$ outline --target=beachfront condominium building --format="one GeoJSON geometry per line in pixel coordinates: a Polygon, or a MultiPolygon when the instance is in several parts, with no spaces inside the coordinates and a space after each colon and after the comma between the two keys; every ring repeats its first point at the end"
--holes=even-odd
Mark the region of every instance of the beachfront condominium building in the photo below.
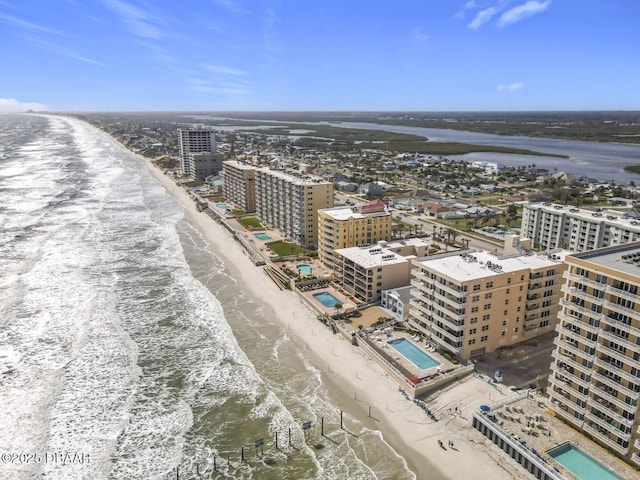
{"type": "Polygon", "coordinates": [[[627,218],[623,213],[616,211],[594,211],[563,205],[547,203],[536,203],[523,206],[521,236],[531,239],[532,247],[542,251],[558,248],[563,248],[576,252],[581,252],[614,245],[618,245],[640,240],[640,223],[632,218],[627,218]]]}
{"type": "Polygon", "coordinates": [[[552,358],[549,394],[549,405],[559,417],[585,433],[605,447],[640,468],[640,411],[638,405],[640,398],[640,267],[640,241],[566,256],[568,268],[565,273],[564,295],[552,358]]]}
{"type": "Polygon", "coordinates": [[[205,128],[190,128],[186,129],[180,128],[178,130],[179,149],[182,174],[189,177],[192,175],[189,155],[195,153],[216,153],[215,135],[213,130],[205,128]]]}
{"type": "Polygon", "coordinates": [[[334,269],[335,277],[338,282],[346,292],[362,302],[369,304],[380,301],[381,291],[410,285],[411,267],[411,260],[416,257],[404,257],[379,245],[372,246],[354,247],[335,250],[336,268],[334,269]]]}
{"type": "Polygon", "coordinates": [[[560,251],[538,255],[518,254],[506,257],[498,257],[487,252],[466,251],[432,256],[413,260],[412,282],[413,287],[409,323],[436,344],[460,358],[469,358],[493,351],[499,348],[525,341],[554,329],[557,319],[563,272],[566,267],[562,261],[567,252],[560,251]]]}
{"type": "Polygon", "coordinates": [[[221,172],[224,159],[224,155],[216,153],[203,153],[189,153],[187,156],[189,176],[192,180],[204,181],[208,176],[217,175],[221,172]]]}
{"type": "Polygon", "coordinates": [[[376,244],[379,240],[390,240],[392,231],[392,216],[384,202],[376,201],[368,204],[357,206],[343,206],[319,210],[318,215],[318,258],[326,265],[332,269],[336,269],[336,262],[334,252],[337,249],[354,247],[355,246],[376,244]]]}
{"type": "Polygon", "coordinates": [[[240,162],[233,160],[223,162],[222,176],[224,181],[223,192],[225,199],[244,212],[251,213],[256,211],[256,166],[240,162]]]}
{"type": "Polygon", "coordinates": [[[298,172],[275,169],[264,167],[256,170],[256,208],[257,214],[261,221],[270,227],[276,229],[303,247],[316,248],[318,241],[318,210],[333,207],[333,183],[325,181],[320,178],[298,172]]]}

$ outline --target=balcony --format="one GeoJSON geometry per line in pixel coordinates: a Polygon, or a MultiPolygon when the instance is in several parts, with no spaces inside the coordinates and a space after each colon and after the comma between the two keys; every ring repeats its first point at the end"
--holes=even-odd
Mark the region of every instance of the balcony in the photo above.
{"type": "Polygon", "coordinates": [[[556,400],[559,405],[557,406],[554,405],[554,410],[566,415],[567,419],[576,422],[577,418],[573,417],[573,415],[568,412],[569,408],[579,413],[583,414],[586,412],[586,408],[581,407],[577,404],[568,399],[562,395],[559,395],[558,392],[552,391],[551,390],[550,395],[552,399],[556,400]],[[562,408],[563,405],[566,408],[562,408]]]}
{"type": "MultiPolygon", "coordinates": [[[[621,393],[632,398],[636,400],[640,397],[640,392],[636,392],[630,389],[621,383],[613,379],[608,376],[603,374],[596,370],[592,374],[592,379],[600,382],[610,387],[614,391],[621,393]]],[[[597,360],[595,364],[598,364],[597,360]]],[[[611,366],[607,367],[610,368],[611,366]]]]}
{"type": "Polygon", "coordinates": [[[634,294],[610,285],[608,285],[605,291],[606,293],[634,302],[638,302],[638,294],[634,294]]]}
{"type": "Polygon", "coordinates": [[[594,303],[599,304],[602,300],[602,299],[594,296],[586,292],[575,287],[568,287],[566,284],[561,287],[561,291],[568,295],[574,296],[590,303],[594,303]]]}
{"type": "Polygon", "coordinates": [[[637,363],[632,358],[627,356],[623,353],[616,349],[601,343],[598,347],[599,353],[605,353],[610,356],[623,363],[624,364],[633,364],[637,363]]]}
{"type": "Polygon", "coordinates": [[[597,385],[593,384],[592,389],[591,387],[590,392],[593,396],[593,401],[598,402],[598,401],[595,397],[599,397],[608,402],[615,404],[619,408],[625,410],[635,410],[636,406],[631,405],[627,404],[621,400],[616,396],[617,390],[610,391],[601,387],[597,385]]]}
{"type": "Polygon", "coordinates": [[[565,340],[565,338],[569,338],[574,340],[576,348],[581,348],[577,347],[577,343],[581,343],[591,348],[596,348],[598,342],[591,340],[589,340],[585,337],[575,332],[568,328],[562,326],[562,324],[558,324],[556,330],[559,334],[563,336],[562,340],[565,340]]]}
{"type": "Polygon", "coordinates": [[[613,419],[607,420],[604,416],[602,417],[595,414],[588,410],[586,414],[585,418],[595,423],[611,434],[627,440],[631,438],[631,433],[625,433],[618,429],[613,423],[615,423],[613,419]]]}
{"type": "Polygon", "coordinates": [[[633,318],[637,318],[640,313],[633,310],[618,304],[605,300],[603,303],[604,307],[610,310],[629,316],[633,318]]]}
{"type": "Polygon", "coordinates": [[[583,329],[593,334],[599,334],[600,328],[589,324],[578,319],[577,318],[559,311],[558,317],[562,322],[563,324],[567,325],[571,325],[578,328],[583,329]]]}
{"type": "Polygon", "coordinates": [[[439,282],[435,282],[434,284],[436,289],[442,289],[454,297],[458,298],[463,297],[463,299],[466,295],[466,291],[464,291],[458,288],[454,288],[448,285],[445,285],[439,282]]]}
{"type": "Polygon", "coordinates": [[[591,435],[595,439],[603,443],[608,447],[622,455],[626,455],[627,450],[619,445],[614,441],[611,440],[608,435],[604,434],[597,428],[585,423],[583,426],[584,431],[591,435]]]}
{"type": "Polygon", "coordinates": [[[623,346],[632,351],[636,351],[636,350],[640,349],[640,345],[635,344],[626,339],[620,337],[616,335],[609,331],[601,330],[600,336],[605,339],[614,342],[623,346]]]}
{"type": "MultiPolygon", "coordinates": [[[[438,336],[447,338],[453,342],[453,344],[458,344],[463,340],[464,336],[456,336],[444,328],[439,326],[435,322],[431,324],[432,330],[437,333],[441,333],[438,336]]],[[[451,344],[447,344],[450,346],[451,348],[451,344]]]]}
{"type": "Polygon", "coordinates": [[[638,329],[632,326],[622,322],[603,314],[600,318],[601,322],[624,331],[632,335],[638,335],[638,329]]]}
{"type": "Polygon", "coordinates": [[[434,297],[450,305],[454,308],[456,309],[460,309],[465,307],[464,303],[459,301],[459,299],[455,298],[451,298],[445,295],[443,295],[437,292],[437,290],[434,290],[433,293],[434,297]]]}
{"type": "Polygon", "coordinates": [[[595,354],[590,354],[584,351],[573,345],[559,339],[559,337],[555,337],[553,341],[554,344],[560,347],[564,350],[569,352],[578,357],[586,359],[590,361],[595,357],[595,354]]]}
{"type": "Polygon", "coordinates": [[[618,375],[622,378],[629,382],[634,383],[640,383],[640,378],[634,376],[629,372],[627,372],[613,364],[607,362],[603,359],[597,357],[594,362],[596,366],[614,374],[618,375]]]}
{"type": "MultiPolygon", "coordinates": [[[[555,384],[557,389],[560,389],[568,393],[577,399],[587,402],[589,399],[588,395],[580,393],[577,389],[559,379],[556,379],[560,382],[555,384]]],[[[574,402],[572,400],[568,399],[570,402],[574,402]]]]}
{"type": "Polygon", "coordinates": [[[576,311],[590,317],[596,317],[600,315],[600,313],[589,309],[572,302],[568,301],[564,298],[560,300],[560,305],[574,311],[576,311]]]}
{"type": "Polygon", "coordinates": [[[616,405],[611,405],[612,402],[608,402],[603,399],[599,399],[591,398],[587,406],[588,409],[595,408],[601,411],[605,417],[606,416],[611,417],[612,420],[623,426],[630,427],[634,426],[634,421],[624,417],[616,409],[616,405]]]}
{"type": "Polygon", "coordinates": [[[563,274],[564,278],[573,282],[580,283],[598,289],[604,289],[607,285],[604,283],[600,283],[582,276],[571,273],[568,269],[563,274]]]}
{"type": "Polygon", "coordinates": [[[424,316],[428,317],[431,313],[427,305],[413,298],[411,298],[409,304],[419,310],[424,316]]]}
{"type": "MultiPolygon", "coordinates": [[[[570,366],[577,369],[583,373],[590,375],[593,368],[590,368],[577,362],[572,356],[560,354],[555,355],[556,351],[552,352],[552,356],[557,362],[561,362],[568,366],[570,366]]],[[[552,369],[555,362],[551,362],[552,369]]]]}
{"type": "Polygon", "coordinates": [[[560,368],[556,364],[556,367],[551,369],[557,372],[559,376],[553,378],[568,385],[575,383],[583,387],[588,389],[591,385],[589,381],[586,381],[574,374],[570,373],[564,369],[560,368]]]}
{"type": "MultiPolygon", "coordinates": [[[[464,331],[464,316],[459,316],[461,320],[456,320],[443,315],[441,311],[437,310],[433,310],[431,313],[434,320],[439,320],[447,325],[451,329],[457,331],[464,331]]],[[[448,310],[446,313],[449,314],[448,310]]]]}

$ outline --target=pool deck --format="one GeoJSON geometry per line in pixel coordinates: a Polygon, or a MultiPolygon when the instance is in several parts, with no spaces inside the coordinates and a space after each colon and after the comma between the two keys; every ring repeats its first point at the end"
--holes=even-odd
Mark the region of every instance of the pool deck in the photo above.
{"type": "Polygon", "coordinates": [[[375,339],[375,346],[382,349],[391,356],[394,362],[400,365],[406,370],[410,372],[417,377],[422,378],[459,367],[459,365],[455,365],[444,358],[435,351],[430,351],[425,345],[424,341],[420,342],[413,339],[409,333],[402,331],[394,331],[391,337],[383,332],[374,333],[370,334],[369,339],[375,339]],[[415,346],[424,353],[440,363],[439,365],[423,369],[420,368],[392,346],[388,344],[389,341],[399,339],[404,338],[415,346]]]}
{"type": "Polygon", "coordinates": [[[564,467],[551,458],[546,452],[566,442],[570,442],[584,452],[595,458],[608,468],[623,478],[629,480],[638,478],[638,472],[630,465],[621,460],[553,415],[544,402],[539,397],[525,398],[496,408],[492,407],[489,414],[495,414],[497,418],[497,425],[503,430],[519,441],[525,441],[528,448],[533,448],[545,458],[550,464],[558,467],[565,478],[573,480],[578,478],[572,474],[564,467]]]}

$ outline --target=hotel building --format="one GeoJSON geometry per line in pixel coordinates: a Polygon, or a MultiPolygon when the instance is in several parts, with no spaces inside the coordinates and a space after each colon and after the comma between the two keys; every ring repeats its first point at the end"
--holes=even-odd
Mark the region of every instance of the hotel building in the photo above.
{"type": "Polygon", "coordinates": [[[195,153],[216,153],[215,135],[213,130],[204,128],[190,129],[186,129],[178,128],[179,149],[182,174],[189,177],[192,175],[189,155],[195,153]]]}
{"type": "Polygon", "coordinates": [[[507,257],[497,257],[487,252],[466,251],[432,256],[413,260],[411,307],[408,320],[419,331],[431,338],[431,342],[461,358],[468,358],[493,351],[498,348],[518,343],[553,330],[557,322],[562,274],[566,267],[562,261],[567,252],[560,251],[541,255],[525,255],[519,254],[507,257]]]}
{"type": "Polygon", "coordinates": [[[384,202],[379,201],[354,207],[343,206],[319,210],[318,215],[318,258],[326,265],[335,271],[337,267],[334,253],[336,249],[348,248],[363,245],[375,245],[379,240],[390,240],[392,229],[392,216],[384,202]]]}
{"type": "Polygon", "coordinates": [[[549,396],[549,405],[557,416],[591,437],[600,444],[635,466],[640,466],[640,412],[638,406],[640,395],[640,285],[640,241],[571,255],[566,258],[568,268],[565,273],[564,296],[557,329],[558,335],[554,341],[556,348],[552,354],[549,396]]]}
{"type": "Polygon", "coordinates": [[[223,192],[225,199],[240,209],[248,213],[252,213],[256,211],[256,186],[255,182],[256,176],[256,167],[252,165],[247,164],[236,161],[223,161],[222,177],[224,181],[223,192]]]}
{"type": "Polygon", "coordinates": [[[256,212],[262,222],[279,231],[303,247],[316,248],[318,243],[318,210],[329,208],[333,206],[333,183],[324,181],[320,178],[296,172],[289,172],[268,168],[256,169],[256,212]]]}
{"type": "Polygon", "coordinates": [[[411,261],[414,257],[404,257],[378,245],[373,246],[345,248],[335,250],[335,257],[337,266],[334,270],[336,280],[341,284],[345,291],[366,304],[380,302],[382,290],[406,286],[410,284],[411,270],[411,261]]]}
{"type": "Polygon", "coordinates": [[[564,248],[576,252],[581,252],[614,245],[618,245],[640,240],[640,222],[633,219],[625,218],[624,214],[614,211],[604,212],[594,211],[567,206],[548,203],[536,203],[523,206],[521,236],[531,239],[533,247],[539,250],[547,250],[559,248],[564,248]]]}

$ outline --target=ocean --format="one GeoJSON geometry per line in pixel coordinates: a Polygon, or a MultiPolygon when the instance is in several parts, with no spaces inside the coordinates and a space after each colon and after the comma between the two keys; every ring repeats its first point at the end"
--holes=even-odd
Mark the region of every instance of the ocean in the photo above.
{"type": "Polygon", "coordinates": [[[95,128],[76,119],[58,116],[0,115],[0,426],[0,479],[163,479],[184,478],[295,479],[412,479],[416,477],[378,431],[370,429],[345,411],[344,419],[351,433],[339,429],[340,415],[336,399],[304,352],[288,335],[284,326],[266,321],[262,305],[241,288],[201,235],[184,217],[182,207],[152,178],[142,161],[95,128]],[[319,435],[322,418],[331,439],[319,435]]]}

